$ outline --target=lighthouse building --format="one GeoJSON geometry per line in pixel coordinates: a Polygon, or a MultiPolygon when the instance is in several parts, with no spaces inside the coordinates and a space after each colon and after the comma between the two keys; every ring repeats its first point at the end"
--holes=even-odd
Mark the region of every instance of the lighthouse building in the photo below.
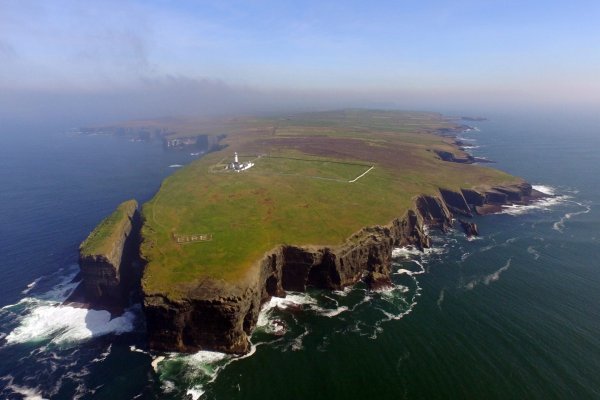
{"type": "Polygon", "coordinates": [[[233,162],[232,162],[228,165],[228,169],[232,170],[236,172],[240,172],[248,169],[254,166],[254,163],[250,162],[251,161],[241,163],[239,160],[238,154],[239,153],[235,152],[233,162]]]}

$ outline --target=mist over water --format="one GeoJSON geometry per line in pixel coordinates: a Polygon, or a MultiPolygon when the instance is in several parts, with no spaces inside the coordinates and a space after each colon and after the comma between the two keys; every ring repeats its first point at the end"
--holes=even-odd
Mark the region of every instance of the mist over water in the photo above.
{"type": "Polygon", "coordinates": [[[5,190],[0,200],[2,272],[4,285],[0,300],[0,398],[181,398],[186,395],[206,399],[312,398],[317,399],[380,398],[524,398],[547,399],[600,397],[600,385],[595,377],[600,369],[600,275],[596,261],[600,255],[600,186],[595,172],[600,162],[600,126],[597,119],[569,115],[526,114],[515,115],[487,114],[489,121],[468,123],[480,128],[463,134],[473,142],[472,154],[498,161],[491,166],[519,175],[554,197],[526,207],[506,207],[503,213],[475,219],[483,236],[469,242],[460,231],[431,232],[434,246],[424,254],[410,248],[396,249],[392,289],[369,293],[362,284],[338,292],[316,291],[290,294],[286,299],[273,299],[262,310],[250,355],[239,358],[209,351],[190,355],[147,353],[142,315],[138,306],[110,321],[105,311],[75,309],[59,305],[73,287],[78,246],[93,226],[122,200],[133,197],[142,202],[153,196],[163,178],[194,158],[187,153],[164,153],[159,143],[133,143],[114,137],[66,135],[59,130],[5,130],[1,134],[7,142],[0,149],[0,183],[5,190]]]}

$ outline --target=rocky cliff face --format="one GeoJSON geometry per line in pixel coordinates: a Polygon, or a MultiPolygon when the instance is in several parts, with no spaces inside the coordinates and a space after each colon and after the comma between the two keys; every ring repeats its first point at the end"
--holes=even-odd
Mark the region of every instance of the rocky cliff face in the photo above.
{"type": "Polygon", "coordinates": [[[470,217],[473,210],[483,210],[488,204],[497,207],[508,202],[527,202],[531,197],[531,185],[524,183],[518,185],[494,188],[484,191],[470,189],[459,192],[442,189],[439,196],[420,196],[415,199],[415,211],[410,211],[403,217],[395,220],[389,225],[364,228],[349,238],[344,245],[335,248],[317,247],[280,246],[267,253],[256,265],[253,280],[243,287],[209,280],[200,283],[183,300],[173,301],[160,295],[146,295],[144,301],[150,346],[157,350],[189,352],[206,349],[239,354],[249,351],[249,337],[256,325],[261,305],[273,296],[285,296],[285,291],[305,291],[309,286],[323,289],[336,290],[363,280],[371,290],[390,285],[391,250],[396,246],[413,245],[421,249],[431,246],[424,229],[425,224],[445,230],[452,226],[454,213],[470,217]]]}
{"type": "Polygon", "coordinates": [[[137,279],[131,265],[137,257],[139,250],[139,233],[141,225],[141,219],[135,202],[135,206],[127,208],[125,222],[117,227],[118,231],[113,234],[114,239],[109,248],[102,252],[91,254],[84,254],[80,252],[79,262],[82,280],[81,284],[83,299],[78,299],[92,306],[109,307],[122,306],[126,304],[128,294],[137,279]]]}

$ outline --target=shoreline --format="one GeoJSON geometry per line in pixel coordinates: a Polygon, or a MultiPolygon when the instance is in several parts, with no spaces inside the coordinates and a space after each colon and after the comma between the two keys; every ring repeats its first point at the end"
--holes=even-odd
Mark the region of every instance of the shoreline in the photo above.
{"type": "MultiPolygon", "coordinates": [[[[393,246],[412,245],[421,250],[430,246],[429,236],[424,233],[426,227],[438,227],[443,233],[451,227],[458,216],[470,218],[475,214],[484,215],[501,210],[503,205],[526,204],[540,196],[540,192],[533,191],[531,185],[515,178],[516,183],[454,190],[439,188],[432,194],[414,196],[404,216],[395,218],[386,225],[367,225],[354,232],[338,245],[331,246],[279,244],[264,253],[245,274],[243,279],[231,282],[207,276],[203,277],[183,293],[173,297],[163,291],[142,289],[150,348],[161,351],[193,352],[202,349],[221,351],[228,353],[243,354],[249,351],[249,337],[256,326],[261,306],[273,296],[285,296],[286,291],[306,291],[307,287],[332,290],[340,290],[363,280],[373,291],[390,285],[391,259],[393,246]]],[[[435,135],[440,136],[451,151],[433,149],[439,160],[461,164],[471,164],[484,161],[467,154],[457,143],[459,134],[474,128],[466,125],[455,125],[435,129],[435,135]]],[[[476,226],[471,226],[472,232],[476,232],[476,226]]]]}
{"type": "Polygon", "coordinates": [[[336,247],[279,245],[267,252],[254,268],[255,280],[244,290],[208,282],[196,292],[201,298],[174,301],[160,295],[145,295],[144,304],[146,314],[150,349],[161,351],[175,351],[187,353],[205,350],[236,354],[246,354],[250,349],[249,337],[256,326],[261,307],[273,297],[285,297],[287,291],[305,292],[308,287],[327,290],[341,290],[363,280],[371,291],[390,286],[392,251],[395,247],[411,245],[421,250],[431,247],[429,236],[424,233],[425,227],[438,229],[445,233],[458,220],[458,216],[473,217],[471,206],[481,216],[502,210],[505,205],[525,205],[543,197],[542,193],[532,189],[531,185],[524,182],[519,185],[506,187],[495,187],[477,197],[468,188],[470,203],[462,193],[440,190],[440,196],[419,196],[415,201],[414,210],[409,210],[405,216],[392,221],[389,225],[366,227],[353,235],[343,244],[336,247]],[[199,326],[203,330],[190,335],[190,326],[199,326]],[[168,315],[178,315],[177,319],[171,319],[168,315]],[[218,327],[229,326],[225,332],[218,327]]]}

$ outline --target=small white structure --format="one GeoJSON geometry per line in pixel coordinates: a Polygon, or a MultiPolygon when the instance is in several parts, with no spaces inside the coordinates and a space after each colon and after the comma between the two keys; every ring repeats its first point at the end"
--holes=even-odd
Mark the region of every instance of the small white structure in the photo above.
{"type": "Polygon", "coordinates": [[[227,168],[236,172],[240,172],[248,169],[254,166],[254,163],[250,162],[250,161],[242,163],[239,162],[238,153],[234,151],[234,158],[233,162],[229,164],[227,168]]]}

